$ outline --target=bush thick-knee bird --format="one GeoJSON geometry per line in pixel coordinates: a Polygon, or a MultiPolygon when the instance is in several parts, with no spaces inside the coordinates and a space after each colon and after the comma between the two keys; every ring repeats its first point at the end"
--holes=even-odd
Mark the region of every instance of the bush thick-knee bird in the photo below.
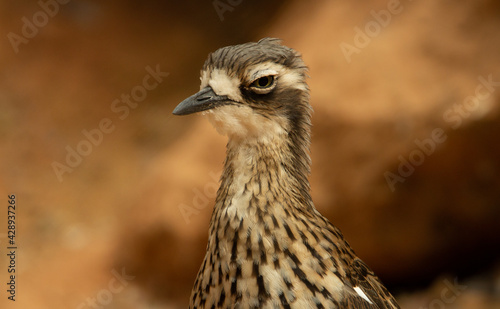
{"type": "Polygon", "coordinates": [[[278,39],[268,38],[255,42],[221,48],[210,54],[201,71],[201,90],[178,105],[173,112],[176,116],[202,112],[220,133],[228,137],[227,154],[210,224],[207,251],[194,284],[190,300],[190,308],[399,308],[395,300],[366,264],[357,257],[339,230],[316,210],[311,199],[308,177],[310,170],[309,148],[310,144],[311,110],[307,81],[307,68],[297,52],[281,44],[278,39]]]}

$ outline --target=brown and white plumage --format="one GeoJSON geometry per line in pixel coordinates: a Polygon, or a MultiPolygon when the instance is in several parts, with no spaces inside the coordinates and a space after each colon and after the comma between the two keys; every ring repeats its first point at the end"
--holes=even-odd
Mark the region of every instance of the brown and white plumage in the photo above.
{"type": "Polygon", "coordinates": [[[177,106],[173,113],[180,115],[203,112],[220,133],[228,136],[227,155],[210,224],[207,252],[195,282],[190,301],[190,308],[399,308],[395,300],[364,262],[357,257],[339,230],[316,210],[311,199],[308,178],[310,167],[309,149],[310,139],[310,114],[309,93],[306,81],[307,68],[297,52],[280,44],[279,40],[267,38],[260,41],[221,48],[210,55],[204,65],[201,74],[201,90],[177,106]]]}

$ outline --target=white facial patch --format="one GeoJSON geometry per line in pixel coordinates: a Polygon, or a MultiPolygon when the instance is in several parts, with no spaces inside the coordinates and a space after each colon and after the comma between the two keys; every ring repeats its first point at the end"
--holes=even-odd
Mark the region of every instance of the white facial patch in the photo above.
{"type": "Polygon", "coordinates": [[[201,83],[200,90],[208,86],[210,86],[214,92],[218,95],[222,96],[226,96],[230,99],[237,102],[241,102],[242,98],[239,89],[240,84],[240,80],[236,77],[230,76],[223,70],[218,69],[214,69],[209,71],[203,71],[201,75],[201,83]]]}
{"type": "Polygon", "coordinates": [[[274,117],[270,119],[256,113],[251,107],[244,105],[225,105],[206,111],[203,114],[207,116],[210,121],[220,134],[233,138],[241,138],[246,139],[251,138],[266,139],[271,139],[285,133],[285,127],[286,120],[278,117],[274,117]]]}
{"type": "Polygon", "coordinates": [[[291,88],[295,88],[303,91],[307,91],[307,87],[305,83],[304,84],[304,79],[302,75],[297,72],[289,70],[290,69],[285,68],[283,72],[280,74],[278,82],[287,87],[291,88]]]}

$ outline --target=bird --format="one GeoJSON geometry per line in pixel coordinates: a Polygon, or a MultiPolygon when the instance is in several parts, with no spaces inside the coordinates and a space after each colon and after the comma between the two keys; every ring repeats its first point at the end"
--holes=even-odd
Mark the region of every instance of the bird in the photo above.
{"type": "Polygon", "coordinates": [[[209,54],[202,68],[200,91],[179,103],[173,111],[174,116],[202,113],[220,134],[227,136],[226,155],[209,227],[206,253],[194,283],[189,302],[190,308],[400,308],[395,299],[369,267],[355,253],[339,229],[329,222],[315,207],[311,197],[309,180],[311,160],[309,155],[312,108],[309,101],[308,68],[297,51],[282,44],[281,39],[265,38],[258,41],[223,47],[209,54]]]}

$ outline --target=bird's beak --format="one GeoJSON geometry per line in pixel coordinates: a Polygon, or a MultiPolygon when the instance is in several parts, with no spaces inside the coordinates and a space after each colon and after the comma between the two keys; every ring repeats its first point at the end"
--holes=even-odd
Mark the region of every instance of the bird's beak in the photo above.
{"type": "Polygon", "coordinates": [[[218,96],[209,85],[195,94],[182,101],[181,103],[177,105],[173,112],[174,115],[186,115],[207,110],[211,109],[215,107],[223,104],[228,101],[227,96],[218,96]]]}

